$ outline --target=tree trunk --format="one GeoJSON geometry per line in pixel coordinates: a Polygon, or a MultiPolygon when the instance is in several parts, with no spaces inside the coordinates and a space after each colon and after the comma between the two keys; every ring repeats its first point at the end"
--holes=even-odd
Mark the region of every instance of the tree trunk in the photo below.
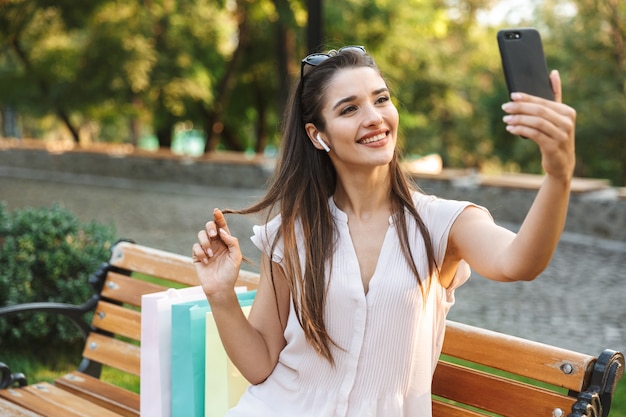
{"type": "Polygon", "coordinates": [[[57,116],[61,119],[68,129],[69,130],[74,142],[77,144],[81,143],[80,142],[79,133],[77,128],[73,126],[73,125],[70,120],[69,116],[64,109],[58,108],[57,107],[56,112],[57,116]]]}
{"type": "Polygon", "coordinates": [[[131,116],[130,124],[131,142],[134,146],[138,146],[142,128],[142,123],[139,117],[139,115],[143,106],[143,102],[141,98],[136,95],[133,99],[133,107],[137,112],[131,116]]]}
{"type": "Polygon", "coordinates": [[[240,56],[247,45],[249,37],[246,12],[241,6],[239,9],[239,26],[238,28],[239,42],[231,58],[224,75],[218,84],[219,86],[215,100],[215,104],[212,111],[203,108],[206,118],[204,125],[206,137],[205,149],[205,153],[211,152],[215,150],[219,139],[218,135],[223,129],[222,117],[224,109],[227,108],[227,104],[230,97],[230,91],[232,82],[240,56]]]}
{"type": "Polygon", "coordinates": [[[307,28],[307,44],[308,54],[312,53],[319,52],[321,47],[323,47],[324,38],[323,27],[323,9],[322,0],[307,0],[308,17],[307,28]]]}
{"type": "Polygon", "coordinates": [[[221,136],[222,140],[228,148],[232,150],[237,152],[241,152],[246,151],[242,145],[239,141],[237,136],[233,132],[232,130],[225,126],[221,132],[221,136]]]}
{"type": "Polygon", "coordinates": [[[286,24],[282,18],[277,23],[277,37],[276,39],[278,84],[279,85],[277,98],[278,102],[278,110],[280,115],[282,115],[287,104],[289,93],[291,86],[291,74],[297,71],[292,65],[297,61],[293,58],[293,53],[296,49],[296,45],[294,33],[290,26],[286,24]]]}
{"type": "Polygon", "coordinates": [[[170,123],[166,123],[161,126],[156,128],[155,134],[158,140],[159,146],[161,148],[171,148],[172,142],[172,135],[173,125],[170,123]]]}
{"type": "MultiPolygon", "coordinates": [[[[78,129],[72,125],[68,114],[61,104],[53,102],[52,105],[57,115],[64,123],[70,132],[75,143],[80,144],[78,129]]],[[[12,44],[14,50],[28,72],[32,72],[32,65],[21,45],[17,37],[13,39],[12,44]]],[[[48,98],[50,89],[44,79],[38,79],[37,82],[39,88],[42,94],[45,98],[48,98]]]]}
{"type": "MultiPolygon", "coordinates": [[[[609,8],[609,19],[611,27],[611,36],[613,40],[615,64],[616,64],[616,70],[617,90],[626,95],[626,49],[624,37],[626,30],[622,27],[625,23],[620,20],[619,7],[617,3],[624,0],[609,0],[607,4],[609,8]]],[[[621,146],[621,180],[623,185],[626,185],[626,146],[621,146]]]]}
{"type": "Polygon", "coordinates": [[[267,106],[261,89],[257,87],[255,92],[256,100],[257,105],[256,106],[258,118],[257,121],[255,153],[259,154],[264,152],[267,141],[267,131],[266,110],[267,106]]]}

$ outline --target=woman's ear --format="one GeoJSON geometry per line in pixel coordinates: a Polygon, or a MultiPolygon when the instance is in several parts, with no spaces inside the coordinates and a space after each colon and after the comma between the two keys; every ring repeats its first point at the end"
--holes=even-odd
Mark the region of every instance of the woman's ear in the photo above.
{"type": "Polygon", "coordinates": [[[329,147],[321,136],[321,133],[317,129],[314,124],[310,123],[305,124],[305,129],[310,140],[315,148],[329,152],[330,148],[329,147]]]}

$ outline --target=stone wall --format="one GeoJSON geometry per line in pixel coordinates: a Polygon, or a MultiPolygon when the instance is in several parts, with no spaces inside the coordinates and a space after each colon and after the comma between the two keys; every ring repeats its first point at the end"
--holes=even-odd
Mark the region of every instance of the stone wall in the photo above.
{"type": "MultiPolygon", "coordinates": [[[[425,192],[452,199],[468,200],[487,207],[497,221],[521,224],[535,197],[542,177],[521,174],[490,177],[469,174],[450,177],[429,177],[417,176],[417,182],[425,192]]],[[[572,191],[565,229],[570,232],[586,235],[593,237],[626,242],[626,197],[623,189],[611,187],[604,180],[588,180],[575,178],[572,184],[572,191]]]]}
{"type": "MultiPolygon", "coordinates": [[[[248,158],[240,154],[219,153],[201,158],[192,158],[160,152],[139,152],[124,146],[102,149],[81,150],[45,148],[40,145],[25,146],[0,141],[0,175],[7,177],[25,175],[52,180],[69,180],[87,183],[94,178],[108,177],[113,181],[134,180],[192,185],[253,189],[264,188],[273,169],[273,161],[260,157],[248,158]]],[[[478,175],[471,172],[446,170],[440,175],[415,175],[418,185],[426,192],[446,198],[466,200],[488,207],[496,220],[514,224],[520,224],[532,202],[542,177],[522,174],[516,175],[486,176],[478,175]]],[[[571,201],[566,226],[567,231],[604,239],[626,242],[626,197],[624,189],[611,188],[605,180],[576,179],[573,183],[571,201]]]]}

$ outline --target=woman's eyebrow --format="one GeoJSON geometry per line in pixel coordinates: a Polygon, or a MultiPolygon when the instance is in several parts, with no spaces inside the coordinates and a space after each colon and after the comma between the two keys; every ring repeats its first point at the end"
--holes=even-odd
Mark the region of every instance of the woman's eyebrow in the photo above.
{"type": "Polygon", "coordinates": [[[333,107],[332,110],[334,110],[338,107],[347,102],[354,101],[356,98],[356,96],[352,95],[354,96],[351,96],[341,99],[338,101],[336,103],[333,107]]]}
{"type": "MultiPolygon", "coordinates": [[[[358,98],[354,95],[352,95],[339,100],[336,103],[332,108],[332,110],[334,110],[338,107],[342,105],[344,103],[352,101],[358,98]]],[[[384,92],[388,92],[390,90],[386,87],[385,87],[372,91],[372,95],[377,95],[384,92]]]]}

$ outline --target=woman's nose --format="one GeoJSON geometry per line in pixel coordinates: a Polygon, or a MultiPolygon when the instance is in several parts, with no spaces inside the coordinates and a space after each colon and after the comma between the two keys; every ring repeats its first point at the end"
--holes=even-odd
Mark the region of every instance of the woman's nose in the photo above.
{"type": "Polygon", "coordinates": [[[374,106],[369,105],[367,108],[366,116],[364,120],[366,126],[376,126],[382,123],[383,121],[383,117],[379,110],[374,106]]]}

